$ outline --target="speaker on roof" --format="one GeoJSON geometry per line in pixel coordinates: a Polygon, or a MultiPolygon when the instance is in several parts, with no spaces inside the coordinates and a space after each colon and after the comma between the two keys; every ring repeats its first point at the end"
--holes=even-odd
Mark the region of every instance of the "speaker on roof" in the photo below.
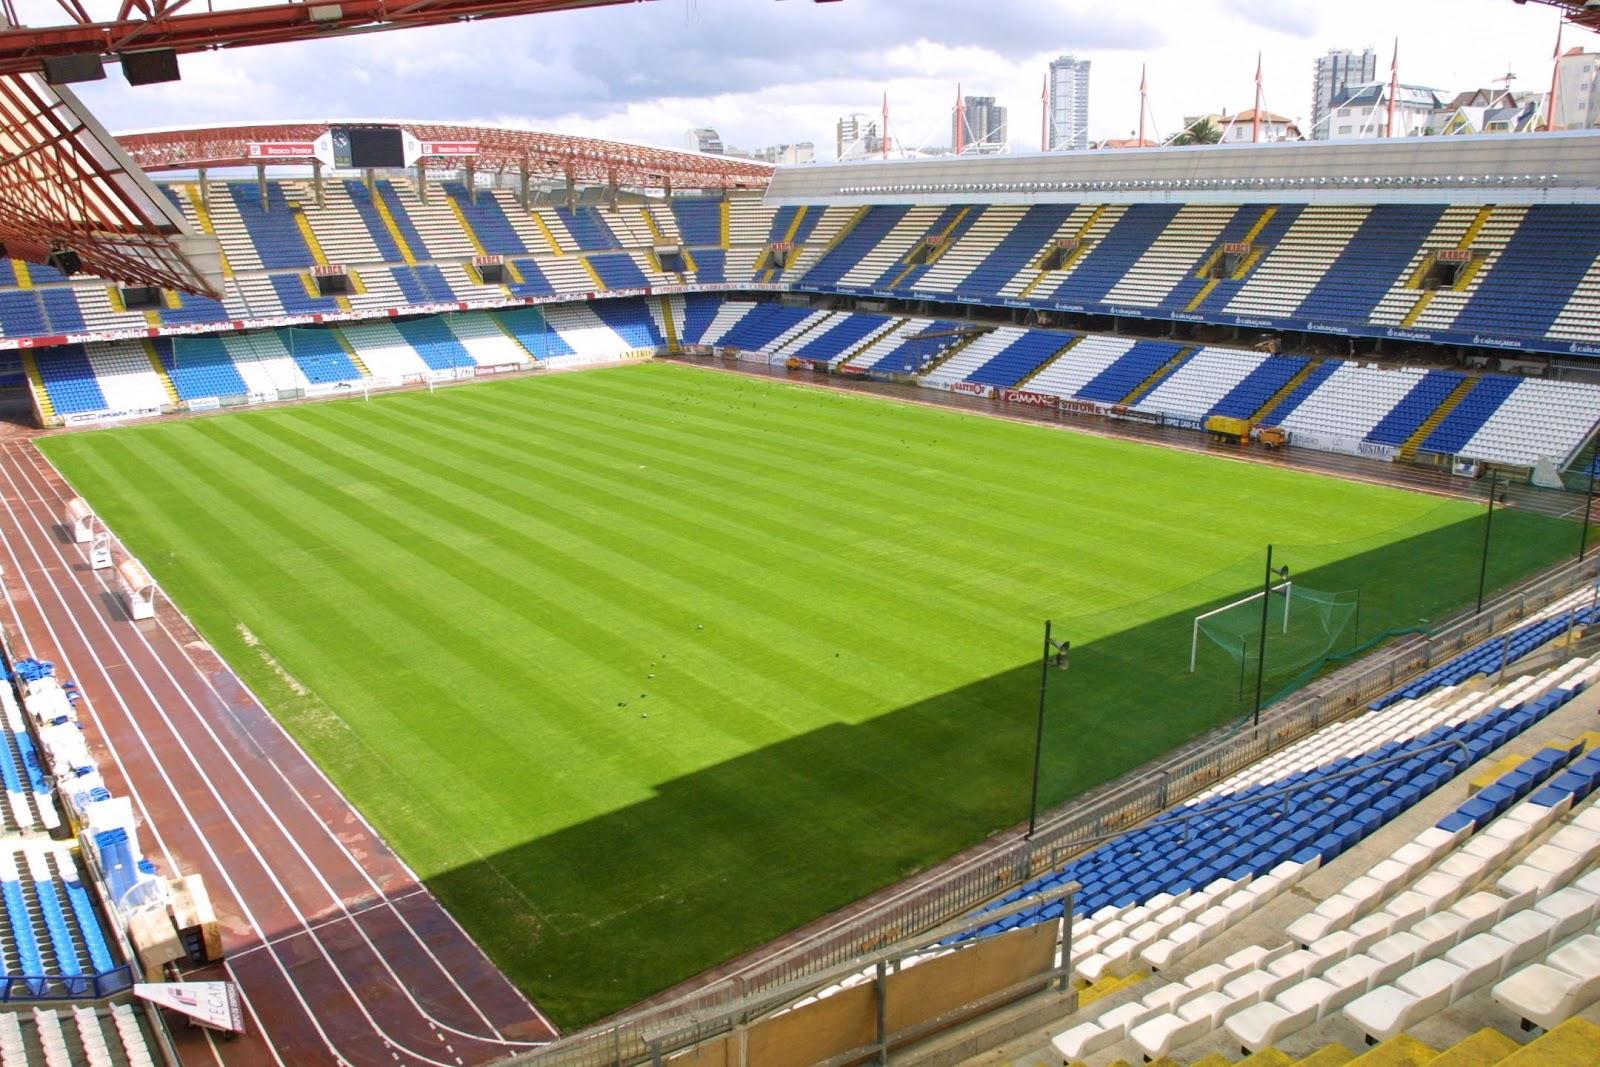
{"type": "Polygon", "coordinates": [[[47,263],[62,274],[69,276],[79,273],[81,269],[81,259],[77,253],[67,248],[59,248],[50,252],[47,257],[47,263]]]}
{"type": "Polygon", "coordinates": [[[54,85],[101,80],[105,78],[104,63],[98,54],[79,54],[75,55],[47,57],[42,60],[42,68],[45,79],[48,84],[54,85]]]}
{"type": "Polygon", "coordinates": [[[129,85],[135,86],[180,80],[177,53],[170,48],[146,51],[123,53],[121,57],[123,74],[129,85]]]}

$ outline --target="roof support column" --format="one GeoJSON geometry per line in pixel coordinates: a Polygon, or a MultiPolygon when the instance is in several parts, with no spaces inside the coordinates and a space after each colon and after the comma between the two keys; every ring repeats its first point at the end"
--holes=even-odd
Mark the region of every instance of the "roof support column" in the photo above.
{"type": "Polygon", "coordinates": [[[617,211],[620,191],[615,169],[611,168],[608,172],[607,191],[607,200],[612,211],[617,211]]]}
{"type": "Polygon", "coordinates": [[[322,165],[320,160],[312,159],[312,178],[315,202],[318,208],[325,207],[322,177],[322,165]]]}
{"type": "Polygon", "coordinates": [[[416,166],[416,184],[420,201],[425,204],[428,203],[427,182],[426,170],[423,164],[419,161],[416,166]]]}
{"type": "Polygon", "coordinates": [[[258,163],[256,167],[259,196],[260,196],[261,208],[264,213],[269,211],[268,193],[265,172],[265,164],[258,163]]]}
{"type": "Polygon", "coordinates": [[[370,197],[376,199],[375,180],[375,174],[373,168],[366,168],[363,173],[363,177],[364,183],[370,197]]]}
{"type": "Polygon", "coordinates": [[[198,181],[200,193],[201,204],[209,210],[209,193],[207,181],[207,168],[201,166],[198,170],[198,181]]]}
{"type": "Polygon", "coordinates": [[[565,169],[565,199],[566,205],[569,210],[575,209],[577,200],[575,177],[573,168],[569,164],[565,169]]]}
{"type": "Polygon", "coordinates": [[[469,203],[476,205],[476,174],[474,164],[469,159],[464,166],[465,184],[469,203]]]}
{"type": "Polygon", "coordinates": [[[528,157],[524,155],[521,161],[519,176],[520,180],[520,201],[524,212],[531,212],[529,162],[528,157]]]}

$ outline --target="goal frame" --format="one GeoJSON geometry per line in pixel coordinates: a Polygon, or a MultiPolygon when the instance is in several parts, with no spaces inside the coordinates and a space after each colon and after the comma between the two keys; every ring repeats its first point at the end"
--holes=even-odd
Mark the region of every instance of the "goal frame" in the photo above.
{"type": "Polygon", "coordinates": [[[1197,667],[1198,642],[1201,623],[1208,618],[1261,598],[1269,592],[1284,592],[1285,608],[1282,631],[1288,633],[1292,603],[1293,579],[1287,579],[1265,590],[1254,592],[1230,603],[1200,614],[1194,618],[1192,626],[1189,673],[1194,673],[1197,667]]]}

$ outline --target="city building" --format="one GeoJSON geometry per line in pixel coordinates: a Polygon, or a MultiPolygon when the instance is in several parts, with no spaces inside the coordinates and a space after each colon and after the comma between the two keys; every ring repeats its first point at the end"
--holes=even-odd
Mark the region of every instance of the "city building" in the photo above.
{"type": "Polygon", "coordinates": [[[1459,93],[1431,116],[1425,132],[1431,135],[1456,135],[1531,131],[1542,121],[1545,94],[1533,92],[1517,92],[1506,89],[1481,88],[1459,93]]]}
{"type": "Polygon", "coordinates": [[[710,154],[721,155],[725,154],[725,147],[720,134],[713,128],[696,128],[688,131],[685,138],[686,147],[690,150],[710,154]]]}
{"type": "MultiPolygon", "coordinates": [[[[1335,101],[1327,122],[1328,138],[1336,140],[1388,137],[1390,97],[1390,83],[1385,80],[1349,87],[1335,101]]],[[[1427,87],[1400,84],[1394,103],[1395,136],[1415,136],[1427,133],[1435,114],[1447,105],[1440,91],[1427,87]]]]}
{"type": "Polygon", "coordinates": [[[1370,83],[1377,79],[1377,58],[1374,49],[1369,47],[1360,52],[1346,49],[1330,51],[1316,60],[1313,87],[1310,138],[1320,140],[1329,139],[1332,113],[1335,101],[1352,86],[1370,83]]]}
{"type": "Polygon", "coordinates": [[[962,98],[962,107],[952,122],[952,144],[958,146],[963,153],[993,154],[1005,151],[1009,137],[1007,126],[1007,108],[995,105],[995,97],[966,96],[962,98]]]}
{"type": "Polygon", "coordinates": [[[836,159],[842,162],[877,157],[882,152],[882,141],[877,123],[858,112],[839,118],[836,123],[836,159]]]}
{"type": "MultiPolygon", "coordinates": [[[[1184,128],[1189,130],[1203,121],[1208,121],[1222,133],[1220,144],[1251,143],[1255,138],[1255,108],[1232,114],[1225,112],[1184,117],[1184,128]]],[[[1262,109],[1259,141],[1264,142],[1304,140],[1302,132],[1293,119],[1262,109]]]]}
{"type": "Polygon", "coordinates": [[[1064,55],[1050,62],[1048,78],[1047,146],[1050,150],[1065,149],[1083,149],[1088,147],[1088,104],[1090,60],[1064,55]]]}
{"type": "Polygon", "coordinates": [[[1555,129],[1586,129],[1600,125],[1600,79],[1596,76],[1600,66],[1600,55],[1574,47],[1558,57],[1555,84],[1556,99],[1551,127],[1555,129]]]}
{"type": "Polygon", "coordinates": [[[1162,143],[1148,138],[1140,139],[1135,133],[1126,138],[1110,138],[1092,143],[1090,147],[1097,150],[1107,149],[1140,148],[1160,147],[1162,143]]]}
{"type": "Polygon", "coordinates": [[[792,166],[814,163],[816,158],[814,143],[808,141],[789,144],[782,144],[770,146],[752,153],[753,159],[781,166],[792,166]]]}

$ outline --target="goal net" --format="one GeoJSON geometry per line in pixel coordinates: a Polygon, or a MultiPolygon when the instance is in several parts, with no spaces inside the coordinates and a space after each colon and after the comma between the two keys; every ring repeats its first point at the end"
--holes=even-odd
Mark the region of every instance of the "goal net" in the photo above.
{"type": "MultiPolygon", "coordinates": [[[[1325,658],[1348,639],[1353,639],[1353,628],[1360,600],[1356,592],[1329,592],[1310,588],[1290,579],[1272,586],[1267,601],[1266,641],[1268,661],[1273,673],[1295,670],[1325,658]]],[[[1237,664],[1254,666],[1260,654],[1263,592],[1259,591],[1195,617],[1191,636],[1190,672],[1197,670],[1203,638],[1226,652],[1237,664]]]]}

